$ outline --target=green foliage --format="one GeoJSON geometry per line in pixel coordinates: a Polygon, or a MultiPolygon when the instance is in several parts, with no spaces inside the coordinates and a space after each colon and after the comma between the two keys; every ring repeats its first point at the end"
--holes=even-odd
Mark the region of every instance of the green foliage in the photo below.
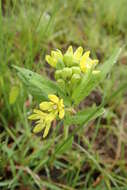
{"type": "MultiPolygon", "coordinates": [[[[0,3],[0,190],[28,189],[35,190],[42,189],[61,190],[86,190],[103,189],[108,190],[127,189],[126,154],[126,109],[127,73],[127,47],[119,54],[119,47],[125,46],[127,39],[127,22],[126,15],[127,11],[126,0],[109,0],[105,1],[85,0],[65,0],[61,1],[49,0],[45,1],[39,0],[23,1],[6,1],[2,0],[0,3]],[[45,77],[46,72],[52,78],[53,69],[49,68],[45,63],[44,58],[45,54],[49,54],[51,50],[57,48],[65,51],[70,44],[73,44],[74,50],[81,45],[86,51],[91,50],[92,57],[99,59],[100,64],[97,69],[102,71],[93,77],[90,73],[81,80],[84,85],[81,90],[79,99],[76,90],[73,94],[70,99],[66,93],[65,82],[60,80],[57,84],[45,77]],[[40,101],[47,100],[48,92],[55,93],[64,99],[65,107],[74,107],[67,112],[64,121],[54,123],[49,135],[46,139],[42,139],[42,134],[36,135],[33,134],[33,123],[28,123],[28,116],[32,110],[40,101]],[[76,108],[80,101],[86,99],[81,104],[82,110],[76,108]],[[93,187],[98,180],[98,176],[102,180],[93,187]],[[11,93],[11,100],[14,104],[10,104],[9,99],[11,93]],[[119,56],[118,63],[113,63],[119,56]],[[22,80],[18,80],[16,70],[19,76],[22,80]],[[12,69],[12,65],[19,67],[12,69]],[[14,87],[18,88],[19,92],[13,88],[14,87]],[[32,78],[28,76],[32,72],[32,78]],[[95,104],[101,106],[89,106],[95,104]],[[25,85],[21,85],[23,81],[25,85]],[[91,120],[93,121],[88,125],[91,120]]],[[[75,75],[71,80],[75,90],[79,86],[75,85],[75,80],[78,84],[79,75],[75,75]]],[[[65,65],[61,61],[57,68],[62,70],[65,65]]],[[[69,67],[73,63],[65,57],[65,61],[69,67]]],[[[80,72],[73,68],[73,72],[80,72]]]]}
{"type": "Polygon", "coordinates": [[[67,116],[65,120],[65,124],[70,125],[74,124],[76,125],[80,124],[78,125],[83,125],[86,120],[90,114],[91,115],[92,113],[96,113],[92,116],[91,116],[87,122],[91,120],[95,119],[100,116],[104,113],[104,108],[99,108],[95,106],[96,107],[85,108],[85,109],[80,111],[76,113],[77,114],[73,116],[67,115],[67,116]]]}
{"type": "Polygon", "coordinates": [[[59,150],[57,151],[57,155],[60,155],[60,154],[66,153],[67,151],[71,150],[72,147],[72,144],[73,144],[73,137],[69,138],[69,140],[67,141],[68,142],[63,145],[63,142],[60,142],[60,144],[58,144],[58,146],[56,146],[56,150],[59,150]],[[59,149],[60,146],[62,147],[59,149]],[[62,146],[61,145],[62,145],[62,146]]]}

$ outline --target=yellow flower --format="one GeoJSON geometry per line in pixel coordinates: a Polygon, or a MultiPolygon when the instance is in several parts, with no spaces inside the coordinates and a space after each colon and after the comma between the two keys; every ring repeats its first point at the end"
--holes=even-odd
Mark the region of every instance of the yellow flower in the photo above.
{"type": "Polygon", "coordinates": [[[98,60],[96,59],[92,60],[89,56],[90,55],[90,51],[88,51],[84,53],[80,60],[80,67],[82,72],[84,73],[88,71],[90,69],[95,67],[98,62],[98,60]]]}
{"type": "Polygon", "coordinates": [[[82,47],[78,47],[74,53],[73,50],[72,46],[69,46],[65,54],[64,55],[64,61],[65,65],[70,67],[78,64],[82,55],[83,51],[83,48],[82,47]]]}
{"type": "Polygon", "coordinates": [[[48,135],[49,130],[51,126],[52,121],[57,117],[58,114],[60,119],[61,119],[64,117],[65,111],[64,113],[64,108],[63,99],[59,99],[56,95],[51,95],[53,94],[49,95],[48,96],[48,97],[50,101],[48,103],[47,101],[40,103],[39,108],[40,106],[40,110],[36,109],[34,109],[33,114],[28,117],[28,119],[33,120],[37,121],[36,122],[36,124],[33,131],[34,133],[38,133],[42,131],[44,129],[43,139],[44,138],[48,135]]]}
{"type": "Polygon", "coordinates": [[[50,94],[52,95],[48,95],[48,97],[50,101],[51,102],[43,102],[40,104],[40,108],[42,111],[46,111],[53,112],[55,116],[56,115],[58,114],[60,119],[62,119],[64,116],[64,108],[63,99],[59,99],[56,95],[50,94]]]}
{"type": "MultiPolygon", "coordinates": [[[[79,67],[80,71],[84,73],[85,73],[89,70],[92,69],[97,65],[98,61],[97,59],[93,59],[93,61],[90,57],[90,51],[88,51],[83,54],[83,48],[81,46],[79,47],[74,51],[72,46],[71,47],[70,45],[65,53],[66,54],[62,54],[61,50],[51,51],[51,55],[46,55],[46,60],[51,66],[57,68],[55,69],[59,69],[56,66],[58,62],[59,61],[60,61],[58,65],[60,69],[60,64],[63,63],[62,68],[62,69],[63,72],[65,68],[66,70],[66,67],[72,67],[74,66],[79,67]]],[[[95,75],[96,71],[94,72],[94,71],[91,72],[94,73],[95,75]]],[[[61,70],[57,70],[60,72],[61,70]]]]}
{"type": "Polygon", "coordinates": [[[60,50],[55,50],[57,51],[51,51],[51,55],[46,55],[46,58],[45,58],[48,63],[53,67],[56,67],[56,65],[58,61],[63,59],[63,56],[60,50]]]}
{"type": "Polygon", "coordinates": [[[49,130],[51,126],[52,121],[55,119],[55,115],[52,113],[45,113],[39,110],[35,109],[33,112],[35,113],[31,115],[27,118],[31,120],[36,120],[36,124],[33,130],[34,133],[38,133],[42,131],[44,129],[43,139],[44,138],[48,135],[49,130]]]}
{"type": "Polygon", "coordinates": [[[78,61],[81,57],[83,52],[83,48],[82,47],[78,47],[74,53],[73,54],[73,50],[72,46],[69,46],[65,54],[69,54],[73,56],[73,59],[78,61]]]}

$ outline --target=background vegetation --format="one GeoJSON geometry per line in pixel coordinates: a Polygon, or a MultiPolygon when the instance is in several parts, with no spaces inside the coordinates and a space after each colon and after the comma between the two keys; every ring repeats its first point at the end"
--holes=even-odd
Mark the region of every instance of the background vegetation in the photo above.
{"type": "MultiPolygon", "coordinates": [[[[57,0],[5,0],[1,1],[0,18],[0,189],[9,189],[32,190],[40,189],[49,190],[74,190],[78,189],[82,190],[117,189],[127,189],[127,50],[126,46],[127,38],[127,0],[108,0],[104,1],[100,0],[65,0],[61,1],[57,0]],[[84,108],[94,104],[100,105],[103,100],[105,107],[105,114],[101,117],[83,127],[83,129],[74,135],[74,141],[67,144],[61,151],[55,154],[58,145],[61,140],[62,128],[60,133],[56,135],[55,124],[52,130],[53,136],[43,140],[41,136],[37,136],[32,133],[32,128],[27,118],[29,114],[38,103],[36,97],[32,97],[26,90],[17,77],[16,72],[12,69],[11,65],[16,65],[30,69],[43,75],[47,75],[52,78],[53,70],[45,63],[45,54],[50,53],[51,49],[58,48],[65,51],[70,43],[76,48],[81,45],[87,50],[91,50],[92,56],[98,58],[101,65],[111,55],[113,50],[117,47],[124,47],[117,63],[111,73],[103,83],[95,90],[91,94],[86,100],[81,103],[80,108],[84,108]]],[[[71,126],[70,133],[73,131],[74,126],[71,126]]]]}

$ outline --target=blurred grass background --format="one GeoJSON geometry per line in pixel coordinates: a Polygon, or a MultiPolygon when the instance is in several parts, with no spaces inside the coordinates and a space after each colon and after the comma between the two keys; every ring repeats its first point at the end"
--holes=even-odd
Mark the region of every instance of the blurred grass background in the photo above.
{"type": "Polygon", "coordinates": [[[98,1],[92,0],[65,0],[61,1],[55,0],[2,0],[0,12],[0,189],[11,189],[30,190],[43,189],[60,190],[58,189],[71,190],[102,189],[106,190],[127,188],[127,86],[127,49],[126,45],[127,41],[127,0],[109,0],[105,1],[99,0],[98,1]],[[45,140],[32,134],[32,128],[27,119],[28,115],[37,102],[24,88],[11,67],[12,64],[31,69],[41,74],[52,76],[53,70],[46,65],[45,60],[45,54],[49,54],[52,49],[58,48],[64,51],[71,44],[76,48],[79,46],[83,46],[85,50],[91,50],[92,57],[97,57],[102,65],[116,47],[124,47],[118,62],[105,82],[89,96],[87,100],[80,105],[83,107],[94,103],[99,104],[104,98],[106,112],[103,117],[94,122],[90,123],[88,128],[83,128],[75,137],[72,146],[64,147],[63,151],[56,155],[54,159],[50,161],[50,157],[55,151],[62,137],[62,133],[56,134],[54,128],[52,138],[49,137],[45,140]],[[13,99],[9,100],[12,95],[13,99]]]}

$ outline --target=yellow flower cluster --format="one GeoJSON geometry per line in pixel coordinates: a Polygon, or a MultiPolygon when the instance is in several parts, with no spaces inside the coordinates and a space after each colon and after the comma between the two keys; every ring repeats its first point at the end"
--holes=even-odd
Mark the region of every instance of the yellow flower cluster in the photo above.
{"type": "Polygon", "coordinates": [[[86,73],[89,69],[93,68],[97,65],[98,61],[97,59],[92,60],[90,57],[90,51],[88,51],[83,54],[83,49],[82,47],[78,47],[74,53],[73,50],[72,46],[69,46],[67,50],[63,56],[62,52],[59,50],[53,51],[52,50],[51,55],[46,55],[46,60],[52,67],[56,68],[57,64],[60,64],[58,63],[63,62],[65,68],[66,67],[71,67],[75,66],[80,67],[81,71],[81,72],[86,73]]]}
{"type": "Polygon", "coordinates": [[[36,126],[35,126],[33,131],[34,133],[38,133],[42,131],[44,128],[44,132],[43,137],[44,139],[48,134],[52,122],[57,116],[58,115],[60,119],[63,119],[65,112],[64,113],[64,108],[63,99],[59,99],[56,95],[50,94],[52,95],[48,95],[48,97],[50,101],[47,101],[40,103],[39,108],[40,106],[40,110],[36,109],[33,111],[34,113],[28,117],[28,119],[33,120],[37,121],[36,122],[36,126]]]}
{"type": "Polygon", "coordinates": [[[51,50],[51,55],[46,55],[46,60],[51,66],[55,68],[55,78],[59,86],[69,94],[71,94],[80,82],[83,75],[89,71],[92,71],[92,74],[96,74],[100,71],[94,70],[94,69],[98,62],[98,60],[96,59],[92,60],[90,57],[90,51],[83,53],[83,49],[82,47],[78,47],[74,52],[72,46],[69,46],[67,50],[63,55],[60,50],[52,51],[51,50]]]}

